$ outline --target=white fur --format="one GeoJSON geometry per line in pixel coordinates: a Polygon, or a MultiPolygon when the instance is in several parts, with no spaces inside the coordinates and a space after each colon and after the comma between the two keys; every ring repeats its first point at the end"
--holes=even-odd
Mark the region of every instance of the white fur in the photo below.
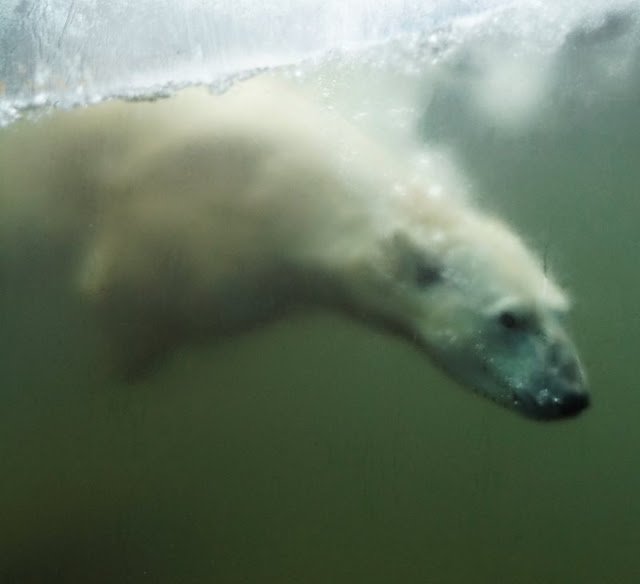
{"type": "Polygon", "coordinates": [[[528,313],[538,326],[559,331],[556,314],[567,309],[565,296],[544,274],[537,261],[504,225],[479,213],[461,198],[443,194],[436,180],[416,173],[414,152],[393,152],[280,82],[265,77],[241,83],[220,97],[201,89],[187,89],[172,98],[153,102],[111,102],[72,112],[60,112],[36,124],[21,123],[9,129],[0,141],[0,175],[8,187],[1,192],[2,230],[19,238],[20,225],[29,224],[57,240],[68,239],[80,253],[77,275],[78,288],[93,302],[125,370],[135,374],[179,340],[221,334],[255,326],[294,307],[317,305],[338,310],[412,339],[456,377],[509,406],[514,399],[513,360],[520,359],[522,367],[534,367],[521,350],[506,366],[512,379],[493,388],[485,373],[487,363],[510,344],[490,341],[497,314],[506,306],[528,313]]]}

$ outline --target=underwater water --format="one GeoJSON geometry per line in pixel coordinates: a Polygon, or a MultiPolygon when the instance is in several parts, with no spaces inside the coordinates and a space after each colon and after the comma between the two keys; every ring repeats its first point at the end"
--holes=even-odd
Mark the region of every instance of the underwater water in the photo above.
{"type": "MultiPolygon", "coordinates": [[[[397,36],[307,59],[307,53],[283,71],[360,123],[370,124],[392,143],[394,132],[412,131],[451,160],[477,204],[506,218],[542,256],[574,301],[570,326],[589,375],[593,406],[576,419],[547,425],[528,421],[456,386],[411,346],[330,314],[300,315],[222,342],[180,349],[149,379],[129,386],[109,379],[89,312],[70,291],[68,274],[60,269],[55,250],[4,251],[0,287],[0,582],[157,582],[396,582],[635,583],[640,577],[637,543],[640,529],[639,396],[633,364],[640,347],[640,235],[640,8],[632,3],[587,9],[580,3],[563,17],[543,3],[471,18],[456,4],[448,21],[446,11],[397,36]]],[[[39,95],[12,90],[9,83],[1,108],[6,121],[38,104],[39,95]]],[[[104,96],[123,92],[108,80],[96,90],[104,96]]],[[[55,101],[49,88],[44,103],[55,101]]]]}

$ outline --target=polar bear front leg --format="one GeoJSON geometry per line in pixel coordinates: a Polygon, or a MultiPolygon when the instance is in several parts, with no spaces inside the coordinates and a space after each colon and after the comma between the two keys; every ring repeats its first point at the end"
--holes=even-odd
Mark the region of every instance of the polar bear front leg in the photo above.
{"type": "Polygon", "coordinates": [[[164,311],[162,290],[156,290],[150,295],[146,271],[137,277],[128,277],[129,267],[122,263],[123,253],[123,241],[116,236],[123,234],[109,234],[102,232],[90,243],[78,276],[79,291],[94,308],[101,332],[107,347],[111,367],[117,376],[132,382],[142,378],[158,365],[176,342],[176,338],[180,336],[178,327],[168,316],[172,312],[166,304],[169,300],[165,298],[164,311]]]}

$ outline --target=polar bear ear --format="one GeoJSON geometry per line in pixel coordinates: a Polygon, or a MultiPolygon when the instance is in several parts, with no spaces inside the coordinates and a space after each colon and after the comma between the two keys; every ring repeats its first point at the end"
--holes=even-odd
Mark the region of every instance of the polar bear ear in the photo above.
{"type": "Polygon", "coordinates": [[[406,233],[395,233],[392,237],[391,247],[393,251],[394,261],[398,271],[404,281],[410,281],[417,287],[422,289],[427,288],[440,282],[443,280],[443,268],[440,262],[426,250],[414,243],[406,233]]]}

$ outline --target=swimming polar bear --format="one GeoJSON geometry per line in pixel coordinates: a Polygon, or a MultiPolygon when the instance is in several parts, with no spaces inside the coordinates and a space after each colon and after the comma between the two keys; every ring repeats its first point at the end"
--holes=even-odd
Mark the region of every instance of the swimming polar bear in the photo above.
{"type": "Polygon", "coordinates": [[[337,311],[409,340],[461,383],[503,405],[535,419],[551,419],[575,415],[589,404],[584,374],[573,345],[561,323],[569,302],[517,236],[497,219],[483,215],[460,197],[443,196],[428,179],[419,175],[402,152],[392,151],[281,82],[262,77],[237,84],[221,97],[193,87],[167,99],[134,102],[114,101],[68,112],[58,112],[36,123],[19,122],[4,131],[0,144],[0,213],[3,236],[19,237],[25,226],[45,232],[52,242],[70,241],[78,254],[77,287],[96,309],[112,350],[126,375],[138,375],[179,342],[249,329],[292,310],[314,306],[337,311]]]}

